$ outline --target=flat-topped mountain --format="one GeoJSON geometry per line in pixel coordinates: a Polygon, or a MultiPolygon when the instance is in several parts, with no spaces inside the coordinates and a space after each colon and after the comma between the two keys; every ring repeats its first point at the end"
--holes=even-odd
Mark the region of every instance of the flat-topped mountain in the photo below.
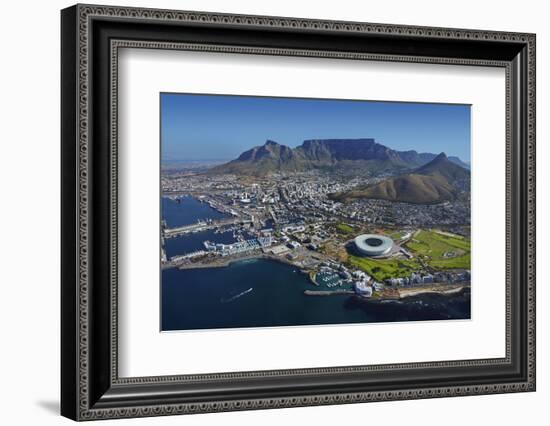
{"type": "MultiPolygon", "coordinates": [[[[410,170],[426,164],[435,158],[436,154],[426,153],[418,153],[414,151],[396,151],[376,142],[371,138],[363,138],[359,139],[325,139],[305,140],[302,145],[295,148],[291,148],[268,139],[264,145],[258,146],[244,152],[236,159],[211,169],[209,173],[227,173],[249,175],[263,175],[275,172],[296,172],[314,169],[337,169],[348,170],[359,169],[372,172],[410,170]]],[[[459,164],[466,165],[456,158],[449,160],[459,164]]]]}
{"type": "Polygon", "coordinates": [[[296,151],[302,153],[308,160],[316,162],[333,164],[339,161],[355,161],[364,160],[393,161],[397,163],[404,161],[400,157],[398,152],[391,149],[381,144],[376,143],[371,137],[367,139],[335,139],[313,140],[305,140],[302,145],[296,148],[296,151]]]}
{"type": "Polygon", "coordinates": [[[441,153],[428,163],[407,174],[386,179],[376,184],[357,189],[347,192],[333,195],[333,198],[343,202],[360,198],[380,199],[392,201],[420,204],[431,204],[455,199],[462,184],[470,179],[470,171],[450,161],[445,154],[441,153]]]}

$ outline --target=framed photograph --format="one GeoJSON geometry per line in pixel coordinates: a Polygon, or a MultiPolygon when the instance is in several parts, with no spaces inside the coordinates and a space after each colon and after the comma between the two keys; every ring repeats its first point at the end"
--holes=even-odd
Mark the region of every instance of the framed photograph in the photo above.
{"type": "Polygon", "coordinates": [[[529,391],[535,391],[535,34],[517,33],[84,5],[77,5],[61,11],[62,85],[62,368],[61,413],[74,420],[86,420],[529,391]]]}

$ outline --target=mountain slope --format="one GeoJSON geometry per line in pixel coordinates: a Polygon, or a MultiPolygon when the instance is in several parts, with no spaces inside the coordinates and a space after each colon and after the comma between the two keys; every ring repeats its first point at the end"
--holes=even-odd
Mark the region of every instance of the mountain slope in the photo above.
{"type": "Polygon", "coordinates": [[[449,156],[448,159],[453,163],[465,169],[470,170],[470,164],[463,161],[458,157],[454,156],[449,156]]]}
{"type": "Polygon", "coordinates": [[[302,156],[290,147],[268,140],[264,145],[255,147],[242,153],[237,159],[225,164],[220,165],[210,169],[209,173],[226,173],[250,175],[262,175],[277,171],[301,171],[305,170],[305,164],[303,156],[302,156]]]}
{"type": "Polygon", "coordinates": [[[255,147],[242,153],[237,159],[211,169],[209,173],[228,173],[248,175],[263,175],[275,172],[295,172],[316,169],[332,169],[366,171],[376,172],[387,171],[395,172],[410,170],[427,163],[435,158],[435,154],[425,153],[418,153],[414,151],[396,151],[376,142],[371,138],[364,138],[360,139],[335,139],[307,140],[300,146],[293,149],[268,139],[264,145],[255,147]]]}
{"type": "Polygon", "coordinates": [[[470,172],[464,168],[450,161],[448,157],[443,153],[441,153],[431,161],[415,170],[415,173],[423,175],[437,176],[441,176],[451,183],[458,180],[467,178],[470,176],[470,172]]]}
{"type": "Polygon", "coordinates": [[[366,189],[349,192],[339,199],[349,200],[355,198],[363,198],[380,199],[418,204],[426,204],[440,202],[454,199],[454,191],[453,187],[443,180],[429,176],[413,174],[394,178],[386,180],[366,189]]]}
{"type": "Polygon", "coordinates": [[[367,198],[419,204],[431,204],[455,199],[459,188],[470,176],[469,171],[451,162],[443,152],[430,162],[411,173],[387,179],[376,184],[344,193],[334,195],[333,198],[342,201],[348,201],[357,198],[367,198]]]}

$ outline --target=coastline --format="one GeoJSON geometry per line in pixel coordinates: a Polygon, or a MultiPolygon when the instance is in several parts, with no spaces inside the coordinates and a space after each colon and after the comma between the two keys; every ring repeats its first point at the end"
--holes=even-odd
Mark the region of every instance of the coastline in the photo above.
{"type": "MultiPolygon", "coordinates": [[[[381,291],[380,293],[367,298],[356,294],[355,291],[346,289],[324,290],[305,290],[303,295],[310,296],[323,296],[356,295],[362,299],[374,302],[388,300],[402,300],[413,297],[434,294],[444,296],[451,296],[459,294],[471,286],[469,282],[467,283],[445,284],[433,284],[411,287],[389,288],[381,291]]],[[[178,265],[171,266],[182,270],[195,269],[224,268],[236,263],[261,259],[269,260],[284,264],[298,268],[302,272],[306,272],[311,283],[317,287],[321,286],[316,281],[316,271],[304,271],[291,261],[284,258],[270,254],[262,253],[254,253],[249,255],[236,258],[223,258],[207,263],[190,263],[177,266],[178,265]]]]}
{"type": "Polygon", "coordinates": [[[179,265],[175,265],[172,267],[184,270],[189,269],[197,269],[220,268],[227,267],[232,264],[241,262],[249,260],[259,259],[263,259],[276,261],[282,263],[299,268],[295,264],[283,258],[263,253],[258,253],[256,254],[252,254],[245,256],[241,256],[238,258],[225,258],[219,259],[215,261],[207,263],[192,263],[179,265]]]}
{"type": "MultiPolygon", "coordinates": [[[[362,299],[372,301],[397,300],[401,300],[412,297],[433,294],[445,296],[451,296],[462,293],[466,288],[470,288],[470,283],[461,283],[459,284],[432,284],[428,286],[423,286],[408,288],[390,289],[386,290],[387,294],[383,291],[381,295],[370,297],[364,297],[356,295],[362,299]]],[[[338,289],[339,290],[305,290],[303,295],[312,296],[317,296],[350,295],[355,295],[355,291],[338,289]]]]}
{"type": "Polygon", "coordinates": [[[456,285],[451,284],[447,285],[441,284],[437,284],[424,287],[407,288],[399,289],[399,298],[402,299],[409,297],[412,297],[420,295],[432,294],[447,295],[451,296],[459,293],[470,287],[470,283],[461,283],[456,285]]]}

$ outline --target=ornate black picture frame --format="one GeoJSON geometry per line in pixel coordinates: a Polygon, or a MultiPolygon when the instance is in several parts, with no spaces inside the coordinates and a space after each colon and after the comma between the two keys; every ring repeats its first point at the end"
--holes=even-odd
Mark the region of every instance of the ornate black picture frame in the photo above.
{"type": "Polygon", "coordinates": [[[61,156],[62,162],[62,268],[61,301],[62,339],[61,414],[75,420],[86,420],[377,401],[528,391],[535,391],[535,34],[344,22],[86,5],[76,5],[61,12],[62,86],[61,156]],[[503,67],[506,71],[507,144],[506,185],[507,206],[506,289],[506,354],[505,358],[402,364],[354,366],[329,366],[325,368],[172,376],[120,378],[118,374],[117,279],[117,51],[121,47],[172,49],[369,60],[503,67]]]}

